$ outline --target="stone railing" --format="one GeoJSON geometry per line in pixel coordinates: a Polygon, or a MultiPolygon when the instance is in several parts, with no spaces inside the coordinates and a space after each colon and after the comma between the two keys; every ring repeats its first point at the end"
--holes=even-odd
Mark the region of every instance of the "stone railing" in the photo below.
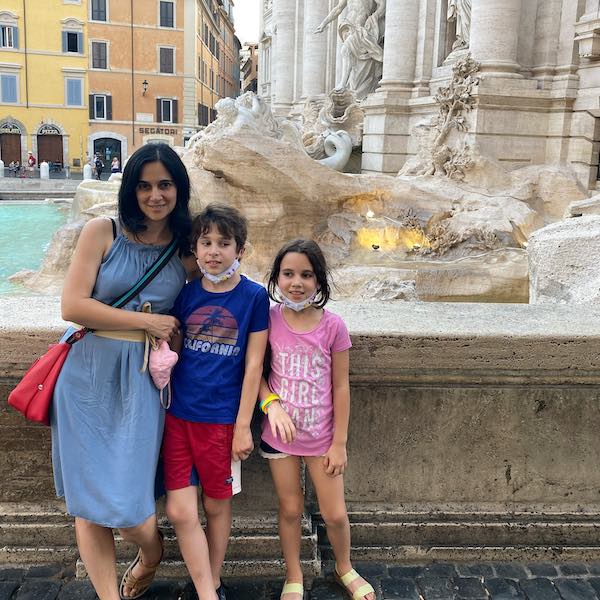
{"type": "MultiPolygon", "coordinates": [[[[352,406],[346,496],[352,520],[354,555],[362,560],[440,558],[489,560],[552,555],[559,547],[563,557],[585,558],[598,553],[597,529],[600,522],[600,313],[576,307],[515,305],[416,303],[332,303],[331,309],[343,315],[352,334],[351,367],[352,406]]],[[[27,299],[4,300],[0,306],[0,451],[0,474],[4,484],[0,491],[0,557],[6,562],[70,561],[77,557],[71,522],[54,496],[49,455],[49,430],[28,424],[5,405],[5,396],[31,361],[62,329],[56,300],[27,299]]],[[[234,534],[228,557],[228,570],[237,574],[282,573],[276,533],[276,502],[265,461],[255,456],[244,465],[244,491],[236,501],[234,534]]],[[[319,570],[319,552],[329,556],[313,492],[308,488],[303,544],[304,565],[309,573],[319,570]]],[[[181,574],[183,569],[171,531],[167,529],[170,573],[181,574]]],[[[130,557],[132,549],[119,543],[118,552],[122,561],[130,557]]]]}

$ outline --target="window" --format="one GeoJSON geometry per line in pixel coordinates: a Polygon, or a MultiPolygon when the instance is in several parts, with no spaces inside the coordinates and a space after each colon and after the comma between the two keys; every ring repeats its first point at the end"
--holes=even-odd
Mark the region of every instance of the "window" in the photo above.
{"type": "Polygon", "coordinates": [[[159,72],[161,73],[174,74],[174,49],[161,47],[159,50],[159,72]]]}
{"type": "Polygon", "coordinates": [[[198,108],[198,118],[200,126],[207,126],[209,123],[209,107],[199,103],[198,108]]]}
{"type": "Polygon", "coordinates": [[[64,31],[62,33],[62,48],[63,52],[74,53],[83,53],[83,33],[80,32],[64,31]]]}
{"type": "Polygon", "coordinates": [[[5,103],[18,103],[18,94],[17,75],[9,74],[0,74],[0,102],[5,103]]]}
{"type": "Polygon", "coordinates": [[[91,0],[91,20],[96,21],[107,21],[107,4],[106,0],[91,0]]]}
{"type": "Polygon", "coordinates": [[[110,95],[100,94],[91,94],[89,97],[89,116],[90,120],[112,120],[112,98],[110,95]]]}
{"type": "Polygon", "coordinates": [[[160,26],[162,27],[175,28],[174,17],[174,5],[172,1],[163,1],[161,0],[159,4],[160,4],[160,26]]]}
{"type": "Polygon", "coordinates": [[[106,96],[102,95],[94,95],[94,119],[106,119],[106,96]]]}
{"type": "Polygon", "coordinates": [[[72,106],[79,107],[83,106],[83,79],[66,78],[65,82],[66,92],[66,106],[72,106]]]}
{"type": "Polygon", "coordinates": [[[14,26],[8,25],[0,25],[0,48],[18,48],[18,28],[14,26]]]}
{"type": "Polygon", "coordinates": [[[177,100],[160,98],[157,101],[157,122],[168,123],[177,123],[177,100]]]}
{"type": "Polygon", "coordinates": [[[107,69],[107,42],[100,42],[92,41],[92,69],[107,69]]]}
{"type": "Polygon", "coordinates": [[[210,88],[211,90],[214,89],[214,72],[211,68],[210,73],[210,88]]]}

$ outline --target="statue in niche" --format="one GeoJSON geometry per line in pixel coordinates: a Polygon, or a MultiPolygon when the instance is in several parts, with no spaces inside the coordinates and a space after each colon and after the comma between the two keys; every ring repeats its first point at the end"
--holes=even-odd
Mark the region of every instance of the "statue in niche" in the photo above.
{"type": "Polygon", "coordinates": [[[456,25],[456,37],[451,50],[463,49],[469,47],[471,20],[471,4],[472,0],[449,0],[448,5],[447,18],[448,22],[454,21],[456,25]]]}
{"type": "Polygon", "coordinates": [[[346,7],[345,15],[338,21],[338,33],[342,42],[341,50],[342,60],[341,77],[335,88],[339,90],[348,89],[352,90],[359,101],[364,99],[368,94],[374,90],[382,75],[383,57],[383,40],[386,0],[339,0],[337,5],[316,29],[314,33],[322,33],[329,24],[340,16],[346,7]]]}

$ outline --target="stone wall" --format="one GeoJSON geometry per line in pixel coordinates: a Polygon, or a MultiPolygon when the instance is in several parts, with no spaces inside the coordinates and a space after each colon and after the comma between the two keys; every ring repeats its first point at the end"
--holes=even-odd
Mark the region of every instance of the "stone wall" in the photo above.
{"type": "MultiPolygon", "coordinates": [[[[351,365],[352,409],[346,489],[352,523],[355,554],[362,559],[474,558],[549,557],[559,549],[563,556],[584,558],[598,552],[597,531],[600,515],[600,411],[600,312],[580,307],[519,305],[396,303],[384,304],[332,303],[332,309],[345,317],[352,335],[351,365]]],[[[47,428],[30,426],[2,402],[0,410],[0,475],[4,484],[0,492],[0,556],[7,561],[48,561],[48,553],[70,560],[76,556],[70,521],[62,515],[60,505],[53,497],[47,428]]],[[[281,572],[275,525],[275,502],[265,462],[254,456],[244,467],[244,492],[236,504],[236,520],[228,567],[238,573],[281,572]]],[[[56,314],[56,303],[13,302],[3,306],[0,334],[0,380],[2,399],[30,359],[60,332],[58,320],[41,315],[56,314]],[[20,322],[30,323],[30,329],[6,324],[18,305],[20,322]]],[[[313,493],[309,488],[303,547],[306,570],[316,572],[319,567],[314,526],[323,533],[313,493]]],[[[173,574],[183,572],[171,531],[167,556],[173,574]]],[[[124,561],[132,550],[119,544],[119,555],[124,561]]],[[[321,553],[329,553],[320,535],[321,553]]]]}

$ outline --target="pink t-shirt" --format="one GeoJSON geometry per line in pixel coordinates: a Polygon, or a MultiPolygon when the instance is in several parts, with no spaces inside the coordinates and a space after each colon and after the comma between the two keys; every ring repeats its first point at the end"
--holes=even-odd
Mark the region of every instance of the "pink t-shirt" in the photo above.
{"type": "Polygon", "coordinates": [[[270,307],[269,340],[271,348],[271,373],[269,377],[269,385],[272,391],[280,395],[282,405],[293,421],[297,431],[297,439],[288,444],[273,436],[267,418],[263,422],[262,439],[270,446],[287,454],[302,456],[320,456],[329,449],[333,436],[332,366],[332,353],[347,350],[352,346],[346,326],[340,316],[325,310],[319,323],[312,331],[298,332],[291,329],[283,317],[281,304],[270,307]]]}

